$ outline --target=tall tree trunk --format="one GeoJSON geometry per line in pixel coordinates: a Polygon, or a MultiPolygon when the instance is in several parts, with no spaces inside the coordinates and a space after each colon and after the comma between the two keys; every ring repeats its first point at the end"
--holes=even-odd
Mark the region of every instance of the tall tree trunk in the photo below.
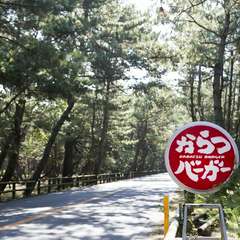
{"type": "MultiPolygon", "coordinates": [[[[141,122],[137,127],[137,136],[138,140],[135,146],[135,151],[134,160],[131,166],[130,170],[133,171],[138,171],[140,167],[141,163],[139,165],[139,156],[141,156],[141,151],[143,151],[144,151],[144,146],[147,132],[147,120],[144,120],[144,122],[141,122]]],[[[145,153],[143,152],[142,155],[142,160],[144,160],[144,155],[145,153]]]]}
{"type": "Polygon", "coordinates": [[[93,102],[92,109],[92,113],[91,128],[91,154],[93,157],[95,150],[94,152],[95,148],[95,132],[96,116],[96,105],[98,96],[97,95],[97,89],[95,92],[95,98],[93,102]]]}
{"type": "MultiPolygon", "coordinates": [[[[194,68],[192,68],[190,74],[189,78],[190,88],[190,105],[191,117],[192,121],[197,121],[196,113],[195,109],[194,96],[194,80],[195,76],[194,72],[194,68]]],[[[194,200],[195,197],[193,193],[189,193],[194,200]]]]}
{"type": "Polygon", "coordinates": [[[65,149],[64,156],[63,167],[62,176],[64,177],[63,181],[64,187],[67,187],[66,183],[72,183],[73,167],[74,167],[73,163],[74,151],[75,140],[73,137],[69,136],[67,136],[65,140],[64,149],[65,149]]]}
{"type": "Polygon", "coordinates": [[[1,169],[4,162],[8,153],[8,149],[9,151],[11,140],[12,142],[13,135],[12,130],[9,135],[10,136],[7,136],[1,150],[0,157],[0,169],[1,169]]]}
{"type": "Polygon", "coordinates": [[[68,105],[66,109],[62,114],[60,118],[52,129],[51,134],[46,145],[44,150],[43,155],[35,171],[30,180],[33,181],[28,184],[27,183],[27,188],[25,192],[25,195],[28,196],[31,194],[34,188],[37,181],[40,177],[42,172],[47,164],[52,147],[59,132],[62,126],[67,119],[69,114],[71,111],[74,105],[74,101],[72,97],[69,97],[68,100],[68,105]]]}
{"type": "Polygon", "coordinates": [[[227,112],[228,94],[229,89],[227,88],[226,88],[224,94],[223,98],[224,96],[223,110],[223,117],[225,123],[226,121],[227,117],[226,119],[227,112]]]}
{"type": "Polygon", "coordinates": [[[96,152],[96,143],[95,134],[96,116],[96,106],[98,97],[97,88],[95,91],[95,97],[92,104],[92,111],[91,128],[91,144],[87,160],[85,165],[82,170],[83,173],[92,173],[94,170],[95,166],[95,162],[94,160],[96,152]]]}
{"type": "Polygon", "coordinates": [[[197,98],[198,110],[199,118],[202,122],[205,118],[204,117],[204,111],[202,101],[202,95],[201,91],[202,85],[202,72],[201,65],[199,65],[198,74],[198,79],[197,94],[197,98]]]}
{"type": "Polygon", "coordinates": [[[135,153],[133,162],[130,168],[131,171],[137,171],[138,165],[138,159],[140,154],[141,142],[141,135],[140,128],[141,130],[140,126],[137,126],[137,138],[138,140],[135,146],[135,153]]]}
{"type": "Polygon", "coordinates": [[[152,152],[154,152],[154,154],[152,158],[150,159],[150,163],[149,170],[153,170],[156,169],[156,162],[158,162],[158,164],[157,168],[158,168],[162,167],[160,165],[162,164],[158,161],[158,157],[160,156],[156,156],[155,152],[159,152],[156,150],[156,146],[154,144],[150,144],[152,145],[149,145],[152,152]]]}
{"type": "Polygon", "coordinates": [[[75,139],[73,137],[69,136],[67,136],[65,140],[64,149],[65,149],[64,156],[63,167],[62,176],[65,177],[71,177],[73,174],[73,163],[74,149],[75,139]]]}
{"type": "MultiPolygon", "coordinates": [[[[22,137],[21,132],[21,127],[23,119],[25,108],[25,100],[20,99],[16,105],[16,108],[14,116],[14,132],[12,141],[8,154],[9,158],[9,162],[8,163],[7,168],[3,177],[1,180],[1,182],[5,182],[10,181],[12,177],[14,174],[19,156],[19,153],[21,142],[22,137]]],[[[7,184],[1,184],[0,187],[0,192],[2,192],[5,188],[7,184]]]]}
{"type": "Polygon", "coordinates": [[[192,121],[197,121],[195,109],[194,98],[194,68],[193,68],[189,71],[191,71],[189,76],[190,90],[190,108],[192,121]]]}
{"type": "Polygon", "coordinates": [[[223,127],[224,127],[224,122],[222,106],[222,96],[223,76],[223,72],[224,60],[225,50],[226,40],[229,33],[230,17],[230,16],[229,12],[226,12],[225,16],[225,20],[223,30],[221,34],[220,41],[216,58],[216,62],[214,68],[213,90],[214,111],[215,123],[223,127]]]}
{"type": "MultiPolygon", "coordinates": [[[[236,106],[237,108],[236,103],[237,98],[236,100],[237,89],[238,91],[237,86],[237,84],[238,82],[236,77],[234,82],[233,80],[234,83],[233,88],[233,95],[232,99],[233,97],[232,105],[232,109],[231,113],[233,120],[236,112],[236,106]]],[[[232,127],[234,130],[234,123],[232,120],[232,127]]]]}
{"type": "Polygon", "coordinates": [[[149,150],[146,140],[143,142],[143,146],[141,150],[141,157],[140,164],[138,170],[138,171],[142,171],[146,170],[145,168],[146,164],[146,160],[149,150]]]}
{"type": "Polygon", "coordinates": [[[231,50],[231,56],[230,69],[229,86],[228,104],[227,115],[227,122],[226,127],[228,131],[230,131],[232,127],[232,114],[231,116],[232,110],[232,95],[233,79],[233,71],[234,65],[233,50],[231,50]]]}
{"type": "Polygon", "coordinates": [[[104,104],[103,113],[103,120],[101,132],[100,141],[98,150],[97,155],[95,166],[94,173],[97,174],[99,173],[102,165],[105,161],[106,155],[106,144],[108,128],[109,120],[109,101],[110,89],[110,85],[111,83],[109,79],[107,79],[106,88],[106,92],[104,104]]]}
{"type": "Polygon", "coordinates": [[[240,141],[240,82],[239,80],[238,89],[238,97],[237,101],[236,114],[236,120],[234,125],[235,133],[235,140],[238,144],[240,141]]]}

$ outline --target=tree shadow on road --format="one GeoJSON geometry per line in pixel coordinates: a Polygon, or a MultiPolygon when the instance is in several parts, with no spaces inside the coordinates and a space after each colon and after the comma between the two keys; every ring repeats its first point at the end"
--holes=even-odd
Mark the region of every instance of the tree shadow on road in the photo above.
{"type": "Polygon", "coordinates": [[[161,200],[164,194],[168,192],[167,186],[153,186],[142,184],[142,181],[138,181],[137,184],[128,188],[121,188],[114,192],[112,189],[108,190],[100,191],[94,187],[79,191],[74,190],[65,192],[51,194],[46,197],[42,196],[35,198],[26,199],[21,201],[16,201],[5,209],[1,211],[0,222],[5,223],[10,223],[20,219],[23,219],[29,216],[36,216],[38,213],[37,208],[41,212],[44,210],[50,210],[59,208],[57,212],[53,212],[48,215],[28,223],[16,226],[16,228],[5,231],[0,231],[0,239],[7,239],[15,240],[24,239],[38,240],[50,239],[62,239],[73,240],[77,239],[90,240],[100,239],[103,240],[118,240],[141,239],[148,239],[154,228],[159,222],[162,215],[160,208],[161,200]],[[4,222],[7,216],[8,220],[4,222]]]}

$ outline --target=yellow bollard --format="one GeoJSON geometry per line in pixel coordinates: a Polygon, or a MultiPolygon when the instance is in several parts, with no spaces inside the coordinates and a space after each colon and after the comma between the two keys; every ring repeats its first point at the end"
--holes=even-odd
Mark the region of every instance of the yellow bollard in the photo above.
{"type": "Polygon", "coordinates": [[[165,195],[167,196],[164,196],[163,202],[164,208],[164,235],[165,237],[168,231],[169,225],[169,196],[165,195]]]}

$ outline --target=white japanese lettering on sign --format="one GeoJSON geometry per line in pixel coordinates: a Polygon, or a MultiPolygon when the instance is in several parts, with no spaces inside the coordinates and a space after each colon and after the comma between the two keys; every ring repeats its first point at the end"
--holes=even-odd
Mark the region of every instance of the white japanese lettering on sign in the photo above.
{"type": "Polygon", "coordinates": [[[211,160],[209,164],[204,166],[205,167],[198,167],[201,163],[201,161],[197,160],[193,161],[190,162],[190,163],[186,161],[187,162],[180,161],[178,169],[175,172],[175,174],[179,174],[183,172],[185,169],[187,175],[191,180],[196,182],[199,180],[199,176],[198,174],[203,172],[203,174],[200,179],[204,179],[208,178],[211,182],[215,181],[217,177],[217,173],[220,171],[221,172],[226,172],[231,171],[231,168],[227,167],[224,167],[224,165],[223,161],[219,162],[219,160],[214,160],[216,161],[211,160]]]}
{"type": "Polygon", "coordinates": [[[200,132],[200,136],[196,137],[190,134],[186,134],[186,136],[181,136],[181,140],[177,140],[178,147],[176,149],[177,152],[182,153],[184,149],[184,153],[193,153],[194,151],[194,140],[196,140],[196,145],[201,148],[197,150],[199,151],[197,152],[204,154],[212,154],[215,149],[215,144],[223,143],[224,145],[223,147],[219,148],[217,148],[217,152],[220,154],[227,152],[231,149],[231,145],[230,144],[227,140],[220,136],[210,138],[210,140],[206,139],[209,137],[209,131],[205,130],[200,132]]]}
{"type": "MultiPolygon", "coordinates": [[[[198,154],[204,154],[208,155],[213,153],[216,149],[217,153],[221,155],[231,150],[231,145],[226,139],[221,136],[209,137],[209,130],[201,131],[199,136],[195,136],[191,134],[187,134],[181,137],[181,140],[176,141],[178,146],[175,150],[179,153],[191,154],[194,153],[195,147],[196,145],[198,154]]],[[[202,156],[200,159],[196,159],[197,156],[193,156],[191,157],[196,158],[191,161],[192,162],[179,160],[179,165],[174,174],[180,174],[185,170],[188,177],[194,182],[198,182],[200,178],[204,180],[206,177],[209,181],[213,182],[216,180],[218,172],[227,172],[232,170],[228,167],[224,167],[224,162],[215,158],[222,158],[219,156],[215,156],[213,155],[203,159],[209,159],[209,162],[203,166],[201,166],[203,161],[202,156]]],[[[187,156],[183,155],[183,158],[187,158],[187,156]]]]}

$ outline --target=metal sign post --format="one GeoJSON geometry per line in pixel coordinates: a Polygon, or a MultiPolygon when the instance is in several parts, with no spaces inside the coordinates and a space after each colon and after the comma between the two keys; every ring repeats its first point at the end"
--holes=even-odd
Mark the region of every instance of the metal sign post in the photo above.
{"type": "MultiPolygon", "coordinates": [[[[183,225],[182,238],[182,240],[186,240],[188,239],[187,232],[187,227],[188,213],[188,209],[191,208],[203,208],[214,209],[218,209],[219,213],[219,219],[221,231],[221,239],[224,240],[228,240],[227,236],[226,225],[225,223],[223,209],[221,204],[185,204],[184,207],[183,225]]],[[[210,237],[209,239],[211,239],[210,237]]]]}

